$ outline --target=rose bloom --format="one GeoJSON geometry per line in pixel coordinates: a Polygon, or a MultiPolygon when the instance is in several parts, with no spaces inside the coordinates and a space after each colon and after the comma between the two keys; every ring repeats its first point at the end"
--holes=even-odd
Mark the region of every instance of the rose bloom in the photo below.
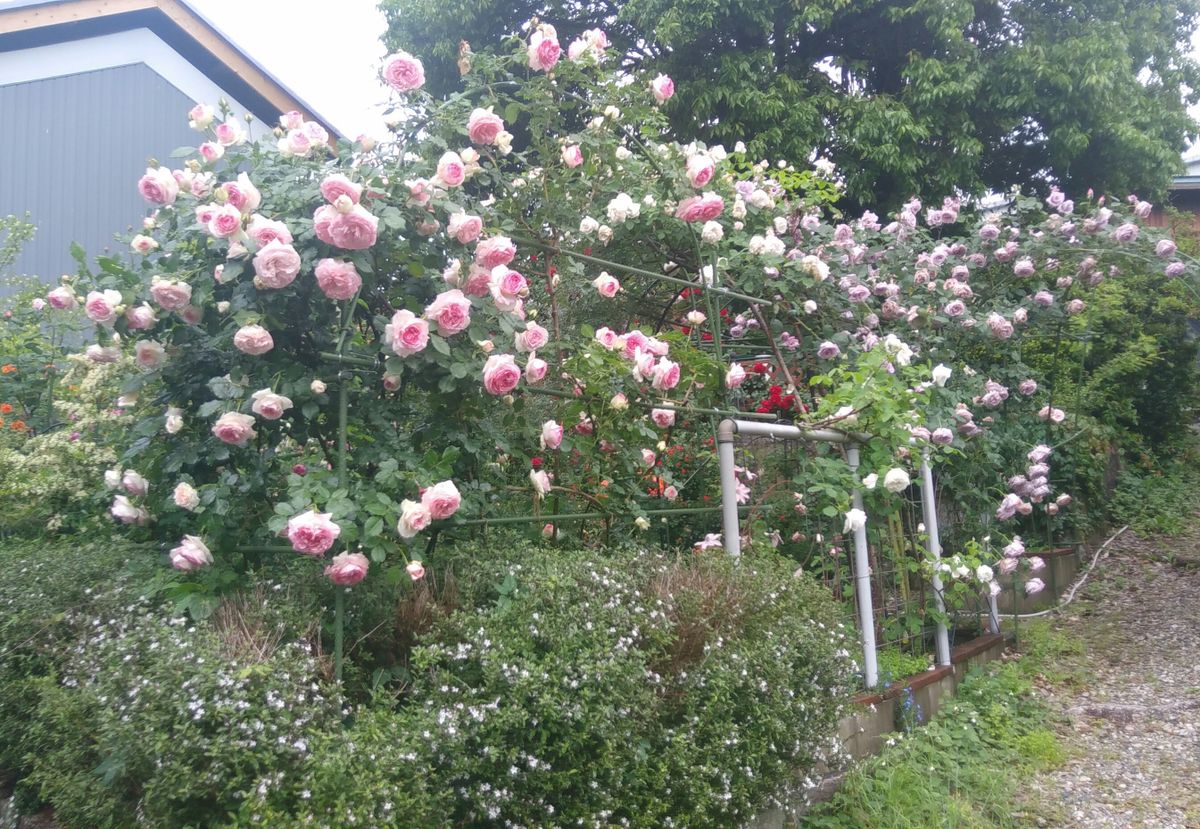
{"type": "Polygon", "coordinates": [[[499,310],[511,313],[516,312],[520,305],[520,300],[528,294],[528,283],[523,275],[505,266],[498,266],[491,271],[489,283],[489,290],[496,306],[499,310]]]}
{"type": "Polygon", "coordinates": [[[125,311],[125,317],[127,325],[130,330],[147,330],[153,327],[158,321],[154,311],[148,304],[144,303],[141,305],[129,308],[125,311]]]}
{"type": "Polygon", "coordinates": [[[135,360],[140,367],[147,369],[153,369],[159,367],[165,360],[165,350],[161,343],[150,340],[140,340],[135,345],[135,360]]]}
{"type": "Polygon", "coordinates": [[[662,496],[667,500],[671,502],[676,500],[678,496],[678,490],[674,485],[670,485],[662,490],[662,496]]]}
{"type": "Polygon", "coordinates": [[[147,521],[149,516],[145,510],[134,506],[125,495],[116,495],[110,511],[114,518],[124,524],[143,524],[147,521]]]}
{"type": "Polygon", "coordinates": [[[273,339],[269,331],[255,323],[241,327],[235,334],[233,340],[234,345],[238,350],[250,355],[257,356],[270,351],[274,345],[273,339]]]}
{"type": "Polygon", "coordinates": [[[573,144],[562,147],[561,156],[563,162],[567,167],[572,169],[581,165],[584,160],[582,151],[579,145],[573,144]]]}
{"type": "Polygon", "coordinates": [[[341,213],[331,205],[323,205],[314,213],[314,231],[319,239],[327,244],[347,250],[361,250],[369,248],[374,245],[377,239],[378,219],[360,205],[355,205],[348,213],[341,213]]]}
{"type": "Polygon", "coordinates": [[[151,297],[160,307],[167,311],[178,311],[190,304],[192,289],[188,283],[155,275],[152,279],[150,291],[151,297]]]}
{"type": "Polygon", "coordinates": [[[534,352],[546,345],[549,339],[549,331],[535,322],[527,323],[526,330],[515,335],[515,346],[517,351],[523,353],[534,352]]]}
{"type": "Polygon", "coordinates": [[[256,284],[272,289],[280,289],[288,286],[293,282],[301,267],[301,260],[299,255],[291,245],[282,243],[276,240],[269,243],[258,251],[253,260],[257,280],[256,284]]]}
{"type": "Polygon", "coordinates": [[[296,551],[307,555],[322,556],[340,535],[341,529],[339,525],[331,520],[333,514],[308,511],[290,518],[286,528],[286,536],[296,551]]]}
{"type": "Polygon", "coordinates": [[[595,340],[605,348],[609,350],[613,350],[617,347],[619,338],[614,331],[607,327],[601,327],[595,331],[595,340]]]}
{"type": "Polygon", "coordinates": [[[384,62],[383,77],[386,83],[394,89],[401,92],[411,91],[420,88],[424,83],[425,79],[422,61],[406,52],[401,51],[387,57],[384,62]]]}
{"type": "Polygon", "coordinates": [[[88,293],[85,302],[85,312],[89,319],[100,324],[109,324],[117,317],[116,307],[121,304],[122,298],[121,293],[115,290],[110,289],[102,291],[92,291],[88,293]]]}
{"type": "Polygon", "coordinates": [[[558,62],[561,52],[561,47],[558,41],[556,30],[550,24],[541,24],[531,37],[527,52],[529,67],[537,71],[549,71],[558,62]]]}
{"type": "Polygon", "coordinates": [[[363,580],[369,568],[369,561],[366,556],[361,553],[353,553],[345,552],[333,557],[331,564],[324,568],[325,575],[335,584],[342,586],[351,586],[363,580]]]}
{"type": "Polygon", "coordinates": [[[504,129],[504,124],[501,118],[494,114],[492,106],[487,108],[475,108],[469,116],[467,125],[468,135],[471,141],[476,144],[485,145],[495,144],[498,136],[504,129]]]}
{"type": "Polygon", "coordinates": [[[693,196],[681,201],[675,213],[676,218],[689,222],[705,222],[716,219],[724,211],[724,200],[719,195],[709,192],[699,196],[693,196]]]}
{"type": "Polygon", "coordinates": [[[261,193],[253,184],[246,173],[242,171],[235,182],[227,182],[221,186],[226,195],[228,203],[233,205],[244,215],[249,215],[261,205],[261,193]]]}
{"type": "Polygon", "coordinates": [[[675,424],[676,414],[673,409],[664,409],[656,408],[651,411],[651,418],[655,425],[664,429],[672,427],[675,424]]]}
{"type": "Polygon", "coordinates": [[[335,173],[327,176],[320,184],[320,191],[322,195],[328,202],[333,203],[341,196],[345,196],[354,204],[359,203],[362,193],[361,185],[354,183],[344,175],[335,173]]]}
{"type": "Polygon", "coordinates": [[[141,475],[133,470],[126,470],[123,474],[121,480],[121,486],[132,495],[139,497],[143,497],[147,494],[149,487],[148,481],[141,475]]]}
{"type": "Polygon", "coordinates": [[[531,353],[527,361],[524,375],[528,384],[537,384],[543,380],[548,370],[548,363],[544,360],[538,357],[535,353],[531,353]]]}
{"type": "Polygon", "coordinates": [[[193,511],[199,506],[200,500],[197,490],[190,484],[186,482],[179,482],[173,490],[173,500],[176,506],[189,511],[193,511]]]}
{"type": "Polygon", "coordinates": [[[447,151],[441,157],[438,162],[435,179],[448,187],[457,187],[465,181],[465,163],[457,152],[447,151]]]}
{"type": "Polygon", "coordinates": [[[425,349],[428,343],[429,329],[427,322],[406,309],[402,309],[395,312],[390,323],[385,326],[384,339],[395,354],[401,357],[411,356],[425,349]]]}
{"type": "Polygon", "coordinates": [[[188,114],[189,122],[189,127],[194,130],[203,131],[211,124],[215,117],[215,109],[210,105],[198,103],[190,109],[188,114]]]}
{"type": "Polygon", "coordinates": [[[822,359],[831,359],[836,357],[841,353],[839,346],[831,341],[825,341],[818,346],[817,356],[822,359]]]}
{"type": "Polygon", "coordinates": [[[650,82],[650,88],[653,96],[658,104],[664,103],[674,95],[675,89],[673,80],[668,76],[660,74],[650,82]]]}
{"type": "Polygon", "coordinates": [[[438,295],[432,303],[425,308],[424,317],[436,324],[438,334],[444,337],[448,337],[458,333],[469,327],[470,323],[471,301],[458,289],[452,289],[438,295]]]}
{"type": "Polygon", "coordinates": [[[214,238],[229,238],[241,233],[243,215],[233,204],[226,204],[213,209],[207,223],[207,230],[214,238]]]}
{"type": "Polygon", "coordinates": [[[213,563],[213,559],[209,550],[200,537],[192,535],[185,535],[179,545],[170,551],[170,559],[173,567],[184,572],[193,571],[213,563]]]}
{"type": "Polygon", "coordinates": [[[352,262],[327,258],[320,260],[315,269],[316,280],[319,288],[326,297],[333,300],[348,300],[354,297],[360,288],[362,283],[361,278],[352,262]]]}
{"type": "Polygon", "coordinates": [[[931,438],[932,442],[938,445],[950,445],[953,441],[953,433],[948,427],[939,427],[931,432],[931,438]]]}
{"type": "Polygon", "coordinates": [[[216,421],[212,428],[212,433],[223,442],[241,447],[245,447],[248,441],[257,435],[253,427],[255,421],[252,416],[237,412],[227,412],[216,421]]]}
{"type": "Polygon", "coordinates": [[[77,303],[75,297],[74,292],[69,288],[65,286],[61,286],[48,292],[46,298],[52,307],[59,310],[74,308],[77,303]]]}
{"type": "Polygon", "coordinates": [[[729,368],[725,377],[725,386],[730,389],[738,388],[744,381],[747,375],[743,366],[739,363],[733,363],[729,368]]]}
{"type": "Polygon", "coordinates": [[[267,420],[278,420],[286,410],[292,408],[293,404],[290,398],[275,393],[268,387],[255,392],[252,396],[252,411],[267,420]]]}
{"type": "Polygon", "coordinates": [[[559,448],[562,442],[564,431],[562,425],[553,420],[548,420],[543,423],[539,441],[541,449],[546,450],[546,449],[555,450],[559,448]]]}
{"type": "Polygon", "coordinates": [[[483,382],[485,390],[490,394],[498,396],[510,393],[516,388],[521,378],[521,372],[515,362],[513,355],[503,354],[489,356],[483,368],[483,382]]]}
{"type": "Polygon", "coordinates": [[[613,299],[620,290],[620,282],[614,277],[606,272],[602,272],[592,283],[602,297],[613,299]]]}
{"type": "Polygon", "coordinates": [[[426,571],[422,563],[418,560],[411,560],[406,566],[406,571],[414,582],[419,580],[424,577],[426,571]]]}
{"type": "Polygon", "coordinates": [[[447,227],[447,233],[463,244],[467,244],[477,239],[482,231],[482,221],[480,217],[460,212],[452,213],[449,217],[447,227]]]}
{"type": "Polygon", "coordinates": [[[517,251],[510,238],[503,236],[496,236],[485,239],[478,243],[475,252],[475,261],[481,266],[490,270],[501,265],[507,265],[514,257],[517,251]]]}
{"type": "Polygon", "coordinates": [[[146,254],[153,250],[157,249],[159,246],[158,242],[151,237],[142,234],[138,234],[133,237],[130,244],[131,249],[139,253],[146,254]]]}
{"type": "Polygon", "coordinates": [[[284,223],[266,218],[258,214],[254,214],[247,228],[248,235],[261,247],[265,246],[273,240],[277,240],[285,244],[290,244],[294,241],[292,235],[284,223]]]}
{"type": "Polygon", "coordinates": [[[692,186],[698,189],[709,183],[715,173],[715,162],[708,154],[698,153],[689,157],[686,164],[686,174],[692,186]]]}
{"type": "Polygon", "coordinates": [[[422,503],[406,499],[401,502],[401,515],[397,525],[397,533],[404,538],[412,538],[427,527],[432,522],[432,516],[429,507],[422,503]]]}
{"type": "Polygon", "coordinates": [[[644,447],[641,451],[641,456],[643,464],[648,467],[652,467],[655,465],[657,458],[655,452],[644,447]]]}
{"type": "Polygon", "coordinates": [[[446,479],[424,490],[421,496],[421,502],[428,510],[433,520],[442,520],[452,517],[457,511],[461,504],[461,495],[452,481],[446,479]]]}
{"type": "Polygon", "coordinates": [[[165,205],[174,204],[179,192],[179,184],[172,173],[168,168],[160,166],[156,168],[148,167],[145,173],[138,183],[138,191],[146,201],[154,204],[165,205]]]}
{"type": "Polygon", "coordinates": [[[85,355],[91,362],[98,363],[113,363],[120,359],[121,355],[120,349],[115,347],[104,347],[97,344],[92,344],[87,347],[85,351],[85,355]]]}
{"type": "Polygon", "coordinates": [[[529,475],[530,481],[534,489],[537,498],[543,497],[551,491],[551,480],[550,476],[545,470],[531,469],[529,475]]]}
{"type": "Polygon", "coordinates": [[[678,363],[672,361],[662,356],[654,367],[651,382],[653,388],[662,391],[670,390],[678,384],[680,377],[680,367],[678,363]]]}

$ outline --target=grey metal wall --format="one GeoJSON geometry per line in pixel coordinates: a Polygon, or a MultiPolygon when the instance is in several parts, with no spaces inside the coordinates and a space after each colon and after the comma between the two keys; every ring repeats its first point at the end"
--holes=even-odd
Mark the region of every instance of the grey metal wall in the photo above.
{"type": "Polygon", "coordinates": [[[113,236],[139,226],[148,207],[135,188],[151,156],[171,167],[170,152],[181,145],[198,143],[198,134],[188,128],[186,114],[194,102],[144,64],[134,64],[18,84],[0,85],[0,215],[30,213],[38,231],[12,269],[17,274],[36,275],[48,284],[56,282],[59,275],[77,270],[68,252],[72,240],[81,243],[91,258],[108,250],[122,250],[113,236]]]}

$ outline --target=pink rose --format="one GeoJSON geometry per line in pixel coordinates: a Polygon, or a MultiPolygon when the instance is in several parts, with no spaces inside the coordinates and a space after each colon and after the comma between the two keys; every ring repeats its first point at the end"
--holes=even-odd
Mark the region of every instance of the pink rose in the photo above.
{"type": "Polygon", "coordinates": [[[395,312],[390,323],[385,326],[384,337],[385,341],[394,353],[401,357],[411,356],[425,349],[428,343],[429,327],[427,322],[406,309],[402,309],[395,312]]]}
{"type": "Polygon", "coordinates": [[[265,388],[255,392],[252,396],[252,411],[267,420],[277,420],[284,414],[286,410],[292,408],[293,403],[288,397],[274,393],[270,388],[265,388]]]}
{"type": "Polygon", "coordinates": [[[314,230],[319,239],[327,244],[349,250],[364,250],[375,244],[377,237],[378,219],[360,205],[355,205],[349,213],[340,213],[331,205],[325,205],[317,209],[314,215],[314,230]]]}
{"type": "Polygon", "coordinates": [[[205,162],[210,164],[221,159],[225,152],[225,148],[220,144],[213,142],[204,142],[198,146],[198,153],[205,162]]]}
{"type": "Polygon", "coordinates": [[[528,322],[525,331],[515,335],[515,346],[517,351],[523,353],[534,352],[546,345],[549,339],[549,331],[535,322],[528,322]]]}
{"type": "Polygon", "coordinates": [[[139,340],[134,346],[135,360],[139,366],[145,369],[153,369],[159,367],[165,360],[165,351],[161,343],[150,340],[139,340]]]}
{"type": "Polygon", "coordinates": [[[623,351],[623,356],[627,359],[633,359],[637,356],[637,352],[641,350],[649,352],[648,345],[648,339],[644,333],[635,329],[622,337],[619,341],[623,351]]]}
{"type": "Polygon", "coordinates": [[[143,198],[152,204],[167,205],[174,203],[179,193],[179,184],[172,173],[167,167],[160,167],[154,168],[148,167],[145,174],[138,182],[138,189],[143,198]]]}
{"type": "Polygon", "coordinates": [[[616,348],[618,344],[618,337],[614,331],[607,327],[601,327],[595,331],[595,340],[601,345],[608,350],[612,350],[616,348]]]}
{"type": "Polygon", "coordinates": [[[475,108],[470,114],[467,125],[468,135],[473,144],[490,145],[495,144],[500,133],[504,131],[504,124],[501,118],[493,113],[492,107],[485,108],[475,108]]]}
{"type": "Polygon", "coordinates": [[[424,84],[425,79],[422,62],[408,53],[401,51],[385,58],[383,74],[385,82],[395,90],[405,92],[417,89],[424,84]]]}
{"type": "Polygon", "coordinates": [[[137,497],[143,497],[147,494],[149,487],[148,481],[140,474],[133,470],[126,470],[123,474],[121,480],[121,485],[127,492],[137,497]]]}
{"type": "Polygon", "coordinates": [[[641,458],[644,465],[648,467],[652,467],[656,464],[657,458],[655,452],[647,448],[643,448],[641,451],[641,458]]]}
{"type": "Polygon", "coordinates": [[[213,559],[211,553],[200,537],[192,535],[185,535],[178,546],[170,550],[170,559],[173,567],[184,572],[193,571],[213,563],[213,559]]]}
{"type": "Polygon", "coordinates": [[[675,213],[675,217],[688,222],[703,222],[716,219],[724,211],[724,200],[717,194],[709,192],[698,196],[693,196],[681,201],[675,213]]]}
{"type": "Polygon", "coordinates": [[[125,313],[125,317],[128,328],[132,330],[147,330],[153,327],[157,322],[157,318],[152,308],[147,304],[143,303],[142,305],[127,309],[125,313]]]}
{"type": "Polygon", "coordinates": [[[725,377],[725,386],[730,389],[738,388],[744,381],[747,375],[743,366],[739,363],[733,363],[729,368],[725,377]]]}
{"type": "Polygon", "coordinates": [[[438,483],[424,490],[421,496],[421,502],[428,510],[433,520],[443,520],[449,518],[455,514],[461,505],[461,495],[452,481],[448,480],[438,483]]]}
{"type": "Polygon", "coordinates": [[[228,182],[221,186],[225,192],[228,203],[233,205],[244,215],[249,215],[261,205],[261,193],[253,184],[246,173],[242,171],[235,182],[228,182]]]}
{"type": "Polygon", "coordinates": [[[256,276],[256,286],[272,289],[281,289],[291,284],[300,270],[301,260],[299,255],[292,246],[275,240],[269,243],[258,251],[253,260],[256,276]]]}
{"type": "Polygon", "coordinates": [[[362,193],[362,187],[341,174],[330,174],[320,183],[320,191],[322,195],[328,202],[333,203],[341,196],[345,196],[354,204],[359,203],[362,193]]]}
{"type": "Polygon", "coordinates": [[[489,290],[498,309],[507,312],[514,312],[519,308],[521,299],[528,294],[528,283],[524,276],[506,266],[501,265],[492,270],[489,285],[489,290]]]}
{"type": "Polygon", "coordinates": [[[397,525],[397,533],[404,538],[412,538],[428,527],[432,520],[432,514],[428,506],[422,503],[405,499],[401,504],[401,515],[397,525]]]}
{"type": "Polygon", "coordinates": [[[187,306],[191,301],[192,288],[187,282],[156,276],[152,278],[150,291],[151,297],[160,307],[167,311],[177,311],[187,306]]]}
{"type": "Polygon", "coordinates": [[[70,309],[75,307],[76,303],[74,292],[68,287],[61,286],[48,292],[46,297],[51,307],[60,310],[70,309]]]}
{"type": "Polygon", "coordinates": [[[451,151],[446,151],[439,160],[436,172],[436,179],[449,188],[461,185],[465,179],[465,164],[458,153],[451,151]]]}
{"type": "Polygon", "coordinates": [[[198,325],[203,318],[204,310],[200,307],[195,305],[189,304],[179,311],[179,315],[188,325],[198,325]]]}
{"type": "Polygon", "coordinates": [[[190,109],[188,114],[189,126],[192,130],[203,131],[211,124],[215,117],[215,112],[213,107],[205,104],[198,103],[190,109]]]}
{"type": "Polygon", "coordinates": [[[239,234],[242,229],[242,213],[233,204],[226,204],[214,209],[207,224],[207,231],[216,238],[229,238],[239,234]]]}
{"type": "Polygon", "coordinates": [[[490,291],[491,277],[491,270],[483,267],[477,264],[472,264],[468,270],[468,277],[464,289],[465,293],[472,296],[480,297],[484,297],[488,295],[490,291]]]}
{"type": "Polygon", "coordinates": [[[551,478],[548,472],[541,470],[531,469],[529,475],[530,481],[535,492],[535,497],[539,498],[543,497],[551,491],[551,478]]]}
{"type": "Polygon", "coordinates": [[[94,322],[101,324],[110,324],[116,317],[116,307],[122,303],[121,293],[115,290],[110,289],[102,291],[90,291],[85,300],[85,314],[94,322]]]}
{"type": "Polygon", "coordinates": [[[248,441],[257,435],[254,429],[254,420],[252,416],[237,412],[226,412],[213,424],[212,433],[222,442],[241,447],[245,447],[248,441]]]}
{"type": "Polygon", "coordinates": [[[650,384],[657,390],[664,391],[674,388],[678,384],[680,377],[680,367],[678,363],[672,361],[662,356],[654,367],[650,384]]]}
{"type": "Polygon", "coordinates": [[[258,214],[254,214],[247,228],[247,233],[261,248],[273,241],[278,241],[284,244],[290,244],[294,241],[292,235],[284,223],[268,219],[258,214]]]}
{"type": "Polygon", "coordinates": [[[668,76],[660,74],[650,82],[650,87],[654,98],[660,104],[665,102],[673,96],[675,91],[675,87],[672,79],[668,76]]]}
{"type": "Polygon", "coordinates": [[[406,565],[406,571],[414,582],[418,581],[424,577],[426,571],[421,561],[413,560],[406,565]]]}
{"type": "Polygon", "coordinates": [[[537,71],[549,71],[558,61],[561,53],[561,49],[554,27],[547,24],[541,24],[531,37],[527,52],[528,56],[528,66],[537,71]]]}
{"type": "Polygon", "coordinates": [[[668,485],[663,491],[663,497],[667,500],[671,502],[675,501],[679,495],[676,487],[672,485],[668,485]]]}
{"type": "Polygon", "coordinates": [[[308,555],[321,556],[329,549],[340,535],[341,529],[339,525],[331,520],[333,514],[308,511],[291,518],[287,523],[286,534],[293,547],[297,552],[308,555]]]}
{"type": "Polygon", "coordinates": [[[143,524],[150,518],[144,509],[134,506],[125,495],[116,495],[110,511],[114,518],[124,524],[143,524]]]}
{"type": "Polygon", "coordinates": [[[469,327],[470,323],[471,302],[460,289],[452,289],[438,295],[432,303],[425,308],[424,316],[435,323],[437,327],[438,334],[444,337],[448,337],[458,333],[469,327]]]}
{"type": "Polygon", "coordinates": [[[664,409],[656,408],[651,410],[651,419],[658,427],[664,429],[672,427],[675,423],[676,412],[672,409],[664,409]]]}
{"type": "Polygon", "coordinates": [[[510,393],[516,388],[521,378],[521,371],[517,366],[512,355],[505,354],[489,356],[483,368],[483,382],[486,392],[498,396],[510,393]]]}
{"type": "Polygon", "coordinates": [[[366,556],[361,553],[353,553],[345,552],[333,557],[330,564],[324,568],[325,575],[335,584],[341,586],[351,586],[360,582],[364,579],[369,567],[369,561],[366,556]]]}
{"type": "Polygon", "coordinates": [[[315,271],[316,280],[319,288],[326,297],[333,300],[348,300],[354,297],[363,282],[352,262],[326,258],[320,260],[317,265],[315,271]]]}
{"type": "Polygon", "coordinates": [[[159,243],[151,237],[142,234],[138,234],[133,237],[130,244],[131,248],[136,252],[143,254],[147,254],[159,247],[159,243]]]}
{"type": "Polygon", "coordinates": [[[558,450],[563,440],[564,432],[562,425],[553,420],[548,420],[543,423],[540,438],[540,445],[542,449],[558,450]]]}
{"type": "Polygon", "coordinates": [[[535,353],[531,353],[527,361],[524,374],[527,383],[532,384],[537,384],[543,380],[548,370],[548,365],[546,361],[538,357],[535,353]]]}
{"type": "Polygon", "coordinates": [[[304,121],[303,115],[298,111],[292,110],[280,115],[279,122],[280,126],[286,130],[299,129],[302,125],[304,121]]]}
{"type": "Polygon", "coordinates": [[[510,239],[504,236],[498,236],[485,239],[478,244],[475,251],[475,260],[480,266],[490,270],[501,265],[507,265],[515,256],[516,250],[510,239]]]}
{"type": "Polygon", "coordinates": [[[564,146],[561,152],[561,159],[568,168],[574,168],[580,166],[584,160],[582,151],[579,145],[574,144],[564,146]]]}
{"type": "Polygon", "coordinates": [[[225,122],[215,127],[214,132],[218,142],[223,146],[227,147],[232,145],[244,143],[246,137],[243,128],[236,122],[225,122]]]}
{"type": "Polygon", "coordinates": [[[198,492],[191,484],[182,481],[176,485],[173,491],[173,500],[177,507],[190,511],[194,511],[200,504],[200,497],[198,492]]]}
{"type": "Polygon", "coordinates": [[[461,212],[457,212],[450,215],[447,227],[448,234],[464,245],[478,239],[482,229],[482,221],[480,217],[471,215],[461,212]]]}
{"type": "Polygon", "coordinates": [[[686,174],[692,186],[698,189],[709,183],[715,173],[715,161],[706,154],[699,153],[689,157],[686,166],[686,174]]]}
{"type": "Polygon", "coordinates": [[[606,272],[602,272],[592,283],[602,297],[610,299],[615,297],[620,289],[620,282],[614,277],[606,272]]]}
{"type": "Polygon", "coordinates": [[[246,354],[256,356],[263,354],[271,350],[274,345],[272,335],[264,328],[256,324],[242,326],[234,335],[233,342],[236,348],[246,354]]]}

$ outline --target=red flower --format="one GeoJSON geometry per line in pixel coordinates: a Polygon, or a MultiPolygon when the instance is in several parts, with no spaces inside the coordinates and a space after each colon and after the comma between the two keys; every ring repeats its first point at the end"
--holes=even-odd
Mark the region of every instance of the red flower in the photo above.
{"type": "Polygon", "coordinates": [[[534,469],[539,469],[542,465],[542,460],[539,456],[535,456],[531,458],[531,464],[534,469]]]}

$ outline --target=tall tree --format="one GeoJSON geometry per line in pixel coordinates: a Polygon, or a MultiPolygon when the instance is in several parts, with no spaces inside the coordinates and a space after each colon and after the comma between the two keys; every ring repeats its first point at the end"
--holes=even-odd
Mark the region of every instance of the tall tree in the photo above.
{"type": "Polygon", "coordinates": [[[557,26],[564,43],[585,28],[603,27],[625,63],[670,74],[678,87],[667,111],[678,134],[728,143],[743,139],[756,155],[799,160],[822,154],[840,165],[851,202],[887,208],[913,194],[929,197],[1021,185],[1160,195],[1180,166],[1180,154],[1197,127],[1185,110],[1200,91],[1200,68],[1187,56],[1200,13],[1200,0],[507,0],[381,0],[389,22],[388,45],[421,53],[433,92],[455,89],[460,40],[485,48],[522,33],[523,24],[534,16],[557,26]]]}

